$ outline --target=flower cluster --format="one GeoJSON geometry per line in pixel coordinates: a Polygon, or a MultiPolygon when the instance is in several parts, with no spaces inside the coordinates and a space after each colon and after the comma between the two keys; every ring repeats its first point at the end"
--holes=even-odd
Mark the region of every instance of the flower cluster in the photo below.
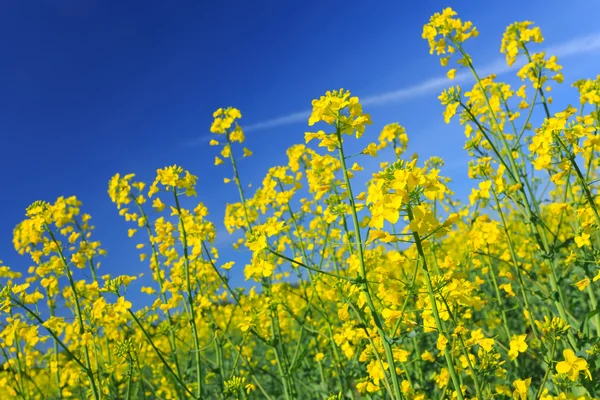
{"type": "MultiPolygon", "coordinates": [[[[271,166],[254,188],[245,184],[248,155],[239,109],[218,108],[211,127],[215,164],[229,170],[222,179],[236,188],[237,198],[226,205],[222,225],[212,222],[207,206],[197,200],[198,176],[178,165],[158,169],[150,185],[131,174],[114,174],[107,189],[135,249],[148,274],[99,274],[100,260],[107,253],[93,235],[92,219],[76,196],[32,203],[13,233],[14,249],[33,263],[25,273],[0,263],[0,397],[24,399],[310,399],[496,399],[590,400],[600,397],[600,316],[598,305],[600,278],[599,124],[600,78],[575,81],[580,106],[556,110],[548,94],[548,80],[563,81],[556,57],[531,51],[543,40],[540,29],[527,20],[508,26],[500,49],[511,66],[520,55],[526,63],[516,74],[524,80],[517,89],[491,75],[479,76],[464,44],[478,33],[471,22],[462,22],[452,9],[444,9],[424,25],[423,36],[445,66],[454,53],[476,81],[471,88],[450,87],[439,95],[446,124],[457,118],[465,131],[471,194],[461,199],[453,193],[442,158],[407,157],[408,131],[398,123],[386,124],[378,135],[367,131],[372,120],[357,97],[343,89],[331,91],[313,101],[308,126],[324,122],[328,131],[306,132],[303,143],[290,146],[281,165],[271,166]],[[355,146],[349,140],[375,138],[355,146]],[[249,282],[237,286],[235,276],[249,282]],[[223,225],[225,238],[216,235],[223,225]]],[[[113,271],[123,265],[112,256],[113,271]]]]}

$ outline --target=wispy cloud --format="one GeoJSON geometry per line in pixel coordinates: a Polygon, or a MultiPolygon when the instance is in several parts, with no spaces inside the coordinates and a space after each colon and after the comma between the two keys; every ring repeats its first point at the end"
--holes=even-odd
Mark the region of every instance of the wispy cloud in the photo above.
{"type": "MultiPolygon", "coordinates": [[[[381,105],[413,99],[440,90],[449,85],[449,80],[445,76],[426,80],[418,84],[392,91],[378,94],[366,97],[361,100],[362,105],[381,105]]],[[[566,42],[549,47],[543,50],[548,54],[553,54],[560,58],[594,52],[600,50],[600,32],[576,38],[566,42]]],[[[303,121],[307,121],[310,115],[310,111],[301,111],[256,123],[245,127],[244,130],[248,132],[262,130],[289,125],[303,121]]],[[[479,69],[479,73],[483,76],[494,73],[498,75],[504,74],[514,69],[514,67],[508,67],[504,59],[499,59],[479,69]]],[[[472,76],[467,72],[463,72],[456,75],[455,80],[451,83],[461,83],[470,80],[472,76]]]]}
{"type": "Polygon", "coordinates": [[[545,50],[548,54],[554,54],[560,57],[564,57],[594,52],[600,49],[600,32],[582,37],[576,38],[567,42],[550,47],[545,50]]]}
{"type": "Polygon", "coordinates": [[[204,145],[208,144],[213,137],[215,135],[205,135],[192,139],[188,140],[182,143],[181,144],[182,147],[192,147],[204,145]]]}
{"type": "Polygon", "coordinates": [[[288,125],[299,122],[308,120],[310,116],[310,111],[304,111],[300,112],[294,113],[280,117],[268,120],[250,125],[244,128],[244,131],[248,132],[254,130],[267,129],[280,126],[288,125]]]}

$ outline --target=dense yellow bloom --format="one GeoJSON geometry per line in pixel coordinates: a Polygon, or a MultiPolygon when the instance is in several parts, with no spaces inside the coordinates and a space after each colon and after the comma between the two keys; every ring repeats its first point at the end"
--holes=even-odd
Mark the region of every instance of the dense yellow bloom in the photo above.
{"type": "Polygon", "coordinates": [[[540,29],[528,21],[512,24],[505,32],[500,49],[511,66],[520,55],[524,64],[515,74],[524,81],[514,88],[492,75],[479,75],[465,45],[478,31],[449,8],[431,17],[422,34],[445,67],[455,54],[463,72],[449,66],[447,77],[461,81],[471,73],[475,82],[469,87],[454,86],[441,91],[442,120],[464,125],[470,196],[455,196],[442,158],[407,156],[409,134],[399,122],[387,124],[378,132],[368,132],[372,119],[359,99],[343,89],[330,91],[313,101],[308,126],[323,122],[315,132],[305,132],[304,142],[290,147],[282,164],[272,166],[249,186],[246,164],[253,151],[244,147],[245,134],[236,108],[218,109],[209,130],[220,136],[207,143],[216,147],[215,164],[229,170],[221,178],[238,197],[227,201],[221,226],[211,221],[208,207],[188,197],[209,194],[192,173],[177,165],[160,168],[151,184],[137,180],[134,174],[116,174],[109,180],[108,193],[143,264],[144,274],[124,275],[122,260],[111,258],[111,274],[99,274],[100,261],[107,253],[93,237],[92,219],[75,196],[31,203],[12,235],[16,251],[32,260],[14,270],[0,262],[0,344],[4,364],[0,371],[0,393],[9,398],[244,398],[300,398],[313,396],[339,400],[350,394],[397,399],[512,397],[521,400],[536,396],[544,400],[593,398],[592,382],[598,375],[600,315],[594,312],[597,305],[600,215],[599,126],[600,78],[575,81],[580,106],[556,110],[549,96],[551,79],[560,84],[564,78],[557,57],[530,49],[543,40],[540,29]],[[372,138],[349,146],[347,135],[372,138]],[[239,264],[248,283],[238,288],[239,264]],[[145,295],[142,304],[135,304],[137,289],[145,295]]]}
{"type": "MultiPolygon", "coordinates": [[[[210,129],[211,132],[219,134],[225,134],[227,130],[231,128],[234,122],[242,117],[240,111],[237,109],[229,107],[230,108],[224,109],[220,108],[213,113],[214,120],[212,125],[210,129]]],[[[243,140],[243,136],[241,136],[241,140],[243,140]]]]}
{"type": "Polygon", "coordinates": [[[525,21],[521,22],[517,22],[510,25],[506,30],[503,37],[500,52],[506,54],[506,60],[509,66],[513,65],[517,57],[520,50],[523,51],[525,44],[530,42],[539,43],[543,42],[543,38],[539,27],[530,27],[534,24],[530,21],[525,21]]]}
{"type": "MultiPolygon", "coordinates": [[[[352,97],[349,91],[341,89],[327,92],[325,96],[322,96],[318,99],[313,100],[312,105],[313,109],[308,122],[309,126],[313,126],[316,123],[322,121],[330,125],[335,125],[340,134],[355,134],[357,138],[360,138],[364,132],[366,126],[371,124],[370,114],[363,113],[362,106],[359,101],[358,97],[352,97]]],[[[315,137],[321,140],[320,146],[328,147],[330,151],[337,146],[337,142],[342,140],[333,134],[328,135],[321,131],[317,134],[309,133],[305,134],[307,141],[311,138],[315,137]]]]}
{"type": "MultiPolygon", "coordinates": [[[[435,13],[430,19],[429,23],[424,26],[423,30],[422,37],[428,41],[431,55],[435,51],[437,55],[445,54],[449,55],[441,58],[442,65],[446,65],[452,54],[457,51],[457,46],[463,43],[471,37],[477,37],[479,33],[470,21],[463,22],[461,19],[456,17],[457,13],[450,8],[446,8],[440,13],[435,13]]],[[[464,65],[467,61],[463,58],[458,62],[464,65]]]]}

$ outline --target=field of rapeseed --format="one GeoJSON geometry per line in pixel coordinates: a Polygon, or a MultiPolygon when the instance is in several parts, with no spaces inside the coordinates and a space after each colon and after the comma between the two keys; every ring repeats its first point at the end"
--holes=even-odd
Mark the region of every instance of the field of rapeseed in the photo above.
{"type": "Polygon", "coordinates": [[[462,21],[448,8],[424,25],[423,36],[452,81],[458,67],[473,74],[473,87],[451,86],[440,95],[445,122],[464,125],[472,190],[468,202],[459,202],[448,187],[441,158],[423,160],[407,154],[408,134],[398,122],[387,125],[378,135],[366,131],[371,118],[358,99],[343,89],[332,91],[313,101],[305,142],[287,149],[288,164],[271,167],[259,188],[249,190],[236,163],[253,152],[243,146],[245,137],[239,109],[217,109],[211,128],[216,167],[231,169],[224,182],[238,187],[239,197],[226,206],[225,227],[239,239],[233,247],[249,256],[245,267],[221,258],[215,244],[216,233],[205,206],[194,202],[197,176],[177,165],[159,169],[153,183],[137,181],[134,174],[114,175],[107,191],[119,214],[131,224],[129,232],[156,285],[141,290],[153,299],[151,307],[134,307],[127,289],[136,276],[108,276],[98,273],[98,264],[105,251],[93,235],[92,218],[75,196],[29,205],[25,219],[14,229],[14,249],[34,262],[25,277],[0,263],[0,398],[5,399],[440,399],[600,399],[600,267],[600,202],[597,198],[600,143],[600,77],[573,82],[574,105],[558,111],[552,108],[551,86],[564,82],[558,58],[535,50],[543,40],[540,28],[527,21],[509,25],[499,48],[509,65],[523,63],[514,70],[523,83],[517,89],[477,72],[476,61],[467,54],[467,43],[479,34],[471,22],[462,21]],[[363,186],[355,181],[365,157],[376,157],[384,148],[394,148],[395,159],[379,159],[381,169],[363,186]],[[257,289],[245,290],[230,286],[228,276],[241,270],[257,289]],[[348,154],[348,141],[363,140],[362,153],[348,154]],[[89,269],[91,280],[76,280],[73,270],[89,269]],[[534,115],[541,115],[543,124],[532,126],[534,115]]]}

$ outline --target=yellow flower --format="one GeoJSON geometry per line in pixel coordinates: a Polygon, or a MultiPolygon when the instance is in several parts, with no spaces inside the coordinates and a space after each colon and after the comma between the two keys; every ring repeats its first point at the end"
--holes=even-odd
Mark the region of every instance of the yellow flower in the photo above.
{"type": "Polygon", "coordinates": [[[239,110],[231,107],[224,110],[220,108],[213,113],[214,120],[212,125],[210,129],[211,132],[219,134],[224,134],[230,129],[232,125],[236,120],[241,118],[241,114],[239,110]]]}
{"type": "Polygon", "coordinates": [[[236,126],[236,127],[230,134],[230,138],[231,142],[236,142],[241,143],[245,140],[245,136],[241,127],[240,126],[236,126]]]}
{"type": "Polygon", "coordinates": [[[18,294],[25,291],[30,285],[29,283],[23,283],[25,284],[15,285],[12,287],[12,291],[14,294],[18,294]]]}
{"type": "Polygon", "coordinates": [[[444,351],[445,347],[446,348],[448,341],[448,339],[442,334],[441,333],[438,337],[436,345],[436,348],[441,351],[444,351]]]}
{"type": "Polygon", "coordinates": [[[142,287],[140,291],[143,293],[151,295],[152,294],[156,293],[155,289],[151,287],[142,287]]]}
{"type": "Polygon", "coordinates": [[[516,295],[510,283],[506,283],[508,284],[502,284],[498,287],[506,292],[506,297],[510,298],[511,297],[515,297],[516,295]]]}
{"type": "Polygon", "coordinates": [[[527,350],[528,346],[525,340],[528,335],[524,334],[519,336],[513,335],[510,344],[510,348],[508,354],[510,359],[513,360],[518,357],[519,353],[523,353],[527,350]]]}
{"type": "Polygon", "coordinates": [[[529,28],[534,24],[529,21],[524,21],[522,22],[517,22],[510,25],[506,30],[503,37],[500,52],[506,54],[506,61],[509,66],[513,65],[519,52],[519,49],[525,49],[525,44],[532,41],[536,43],[540,43],[544,40],[539,27],[535,27],[529,28]]]}
{"type": "Polygon", "coordinates": [[[351,168],[352,171],[361,171],[365,169],[358,164],[359,163],[354,163],[351,168]]]}
{"type": "Polygon", "coordinates": [[[232,262],[228,262],[222,265],[221,268],[226,270],[230,270],[233,266],[235,262],[231,261],[232,262]]]}
{"type": "MultiPolygon", "coordinates": [[[[469,20],[463,23],[459,18],[456,18],[457,13],[450,8],[446,8],[440,13],[436,13],[431,17],[429,22],[423,28],[422,38],[428,41],[430,48],[430,55],[435,51],[437,55],[446,54],[450,55],[439,60],[443,65],[447,65],[449,59],[452,54],[456,52],[456,46],[458,46],[471,37],[478,37],[478,31],[469,20]]],[[[465,63],[465,59],[460,59],[459,63],[465,63]]]]}
{"type": "Polygon", "coordinates": [[[572,381],[577,381],[580,372],[585,372],[586,376],[591,380],[592,379],[590,371],[589,372],[587,361],[584,359],[576,356],[572,349],[565,349],[563,352],[564,361],[559,362],[556,366],[556,371],[561,374],[565,374],[572,381]]]}
{"type": "Polygon", "coordinates": [[[485,337],[480,329],[471,332],[471,337],[468,342],[470,345],[476,344],[482,347],[486,352],[490,352],[492,349],[495,342],[494,339],[489,338],[485,338],[485,337]]]}
{"type": "Polygon", "coordinates": [[[245,385],[246,393],[249,394],[256,389],[256,385],[252,383],[249,383],[245,385]]]}
{"type": "Polygon", "coordinates": [[[580,248],[584,246],[591,246],[590,235],[590,234],[584,232],[574,238],[576,245],[580,248]]]}
{"type": "Polygon", "coordinates": [[[590,278],[587,277],[575,283],[574,286],[575,286],[581,291],[585,290],[585,289],[591,282],[590,278]]]}
{"type": "MultiPolygon", "coordinates": [[[[322,121],[330,125],[336,124],[339,129],[341,134],[355,134],[358,139],[364,132],[366,126],[372,123],[369,114],[363,113],[362,106],[359,101],[358,97],[351,97],[350,92],[341,88],[340,90],[327,91],[325,95],[312,101],[313,109],[308,123],[310,127],[316,123],[322,121]]],[[[320,135],[321,142],[320,146],[327,147],[331,152],[335,147],[339,140],[336,135],[320,135]]],[[[305,137],[309,140],[308,136],[305,137]]]]}
{"type": "Polygon", "coordinates": [[[118,313],[126,313],[126,311],[132,307],[132,306],[131,302],[125,300],[124,296],[120,296],[117,300],[117,301],[114,305],[114,311],[118,313]]]}
{"type": "Polygon", "coordinates": [[[421,355],[421,359],[425,361],[432,362],[432,363],[435,362],[435,358],[431,352],[427,350],[425,350],[421,355]]]}
{"type": "Polygon", "coordinates": [[[380,362],[377,360],[372,360],[367,366],[367,371],[374,384],[378,386],[381,380],[385,379],[385,373],[384,369],[388,369],[388,364],[384,362],[380,362]]]}
{"type": "Polygon", "coordinates": [[[84,346],[86,346],[93,343],[93,335],[89,332],[85,332],[81,337],[81,344],[84,346]]]}
{"type": "Polygon", "coordinates": [[[528,378],[524,380],[520,379],[513,381],[513,385],[515,389],[513,393],[513,399],[516,400],[527,400],[528,389],[531,383],[532,378],[528,378]]]}
{"type": "Polygon", "coordinates": [[[164,210],[166,206],[160,199],[161,198],[155,198],[157,199],[153,200],[152,206],[156,212],[160,212],[164,210]]]}

